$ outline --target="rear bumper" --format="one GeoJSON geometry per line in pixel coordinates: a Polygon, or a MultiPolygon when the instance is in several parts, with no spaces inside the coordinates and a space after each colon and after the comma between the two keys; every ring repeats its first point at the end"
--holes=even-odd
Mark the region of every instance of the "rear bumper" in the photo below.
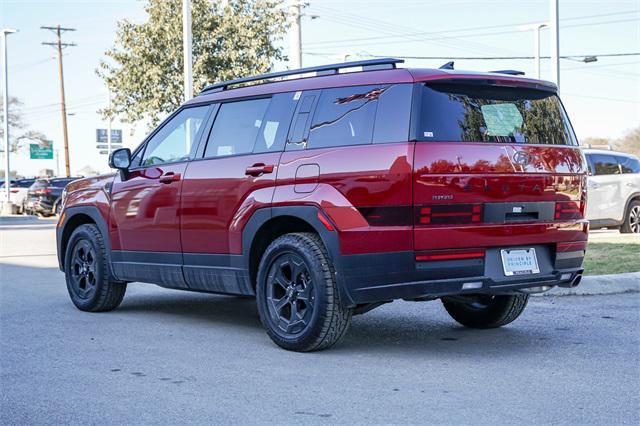
{"type": "Polygon", "coordinates": [[[490,294],[507,294],[531,287],[560,285],[567,286],[578,283],[582,273],[583,251],[555,253],[555,243],[523,246],[535,248],[541,273],[522,276],[505,276],[502,267],[499,248],[487,248],[484,258],[419,262],[415,261],[415,252],[403,252],[346,256],[341,256],[338,271],[338,278],[354,304],[371,303],[399,299],[414,299],[423,297],[481,293],[490,294]]]}

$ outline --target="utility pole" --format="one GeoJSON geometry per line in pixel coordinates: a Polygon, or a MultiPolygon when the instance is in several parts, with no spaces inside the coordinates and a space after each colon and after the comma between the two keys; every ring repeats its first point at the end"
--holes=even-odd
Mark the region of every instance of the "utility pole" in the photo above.
{"type": "Polygon", "coordinates": [[[9,113],[8,79],[8,72],[7,39],[8,34],[15,33],[17,30],[9,29],[2,29],[2,57],[4,70],[3,87],[3,102],[4,112],[3,116],[4,136],[5,162],[4,180],[5,192],[5,201],[3,205],[3,213],[9,214],[13,213],[11,204],[10,203],[10,165],[9,120],[8,121],[9,113]]]}
{"type": "Polygon", "coordinates": [[[536,78],[539,79],[541,78],[540,51],[540,33],[541,29],[547,27],[549,23],[544,22],[540,23],[537,23],[520,27],[524,30],[534,29],[534,58],[536,74],[536,78]]]}
{"type": "Polygon", "coordinates": [[[551,44],[551,61],[552,77],[558,87],[558,92],[560,92],[560,66],[559,61],[560,57],[559,48],[559,0],[550,0],[550,14],[551,44]]]}
{"type": "Polygon", "coordinates": [[[183,55],[184,77],[184,102],[190,100],[193,96],[192,62],[192,25],[190,0],[183,0],[183,6],[182,10],[183,16],[183,55]]]}
{"type": "MultiPolygon", "coordinates": [[[[109,157],[112,151],[112,139],[111,134],[112,124],[112,120],[113,120],[111,112],[109,114],[107,128],[108,126],[107,133],[107,150],[108,152],[107,154],[109,157]]],[[[112,90],[108,89],[108,110],[111,111],[111,91],[112,90]]]]}
{"type": "Polygon", "coordinates": [[[75,31],[75,28],[64,28],[59,25],[53,27],[42,26],[41,29],[45,29],[53,31],[57,37],[57,42],[44,42],[41,44],[57,47],[58,57],[59,78],[60,82],[61,106],[62,119],[65,162],[65,170],[67,178],[71,176],[70,169],[68,138],[67,119],[65,95],[62,56],[62,49],[71,46],[76,46],[76,43],[63,43],[61,39],[62,33],[66,31],[75,31]]]}
{"type": "Polygon", "coordinates": [[[293,0],[290,7],[290,12],[292,19],[292,23],[290,31],[290,54],[289,60],[291,69],[298,69],[302,67],[302,55],[301,46],[302,42],[301,25],[301,6],[299,0],[293,0]]]}

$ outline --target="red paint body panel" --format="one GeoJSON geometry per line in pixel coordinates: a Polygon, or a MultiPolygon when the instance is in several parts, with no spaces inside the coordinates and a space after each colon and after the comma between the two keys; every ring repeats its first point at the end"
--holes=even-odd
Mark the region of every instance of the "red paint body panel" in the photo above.
{"type": "Polygon", "coordinates": [[[66,198],[64,207],[71,206],[92,206],[97,208],[105,223],[108,223],[111,199],[107,186],[115,179],[115,174],[107,174],[98,176],[81,179],[69,183],[66,188],[66,198]]]}
{"type": "Polygon", "coordinates": [[[281,152],[206,159],[191,162],[186,171],[182,189],[181,214],[181,235],[183,251],[187,253],[225,253],[238,254],[242,253],[241,234],[243,227],[256,209],[269,205],[273,196],[277,167],[281,152]],[[273,172],[256,177],[246,175],[246,169],[258,163],[274,166],[273,172]]]}
{"type": "Polygon", "coordinates": [[[127,180],[123,181],[118,173],[113,183],[109,228],[112,250],[139,251],[181,252],[179,223],[180,191],[182,180],[178,180],[171,183],[161,183],[160,178],[168,172],[183,177],[188,163],[184,162],[151,167],[130,171],[127,180]]]}
{"type": "MultiPolygon", "coordinates": [[[[486,143],[448,142],[421,142],[416,144],[414,166],[414,201],[416,205],[459,203],[522,202],[579,200],[583,197],[586,181],[586,171],[579,148],[566,146],[514,145],[486,143]],[[512,159],[517,151],[526,151],[530,156],[531,162],[525,166],[516,164],[512,159]]],[[[512,224],[490,225],[426,226],[417,224],[415,230],[415,250],[448,248],[477,247],[529,244],[563,241],[580,241],[588,239],[584,220],[566,224],[512,224]]]]}
{"type": "Polygon", "coordinates": [[[331,221],[336,225],[340,240],[340,249],[342,254],[352,254],[412,250],[412,227],[372,227],[355,207],[386,206],[410,206],[412,202],[412,191],[411,186],[414,143],[389,143],[391,144],[369,145],[294,151],[286,152],[282,155],[273,205],[278,206],[299,204],[316,205],[322,208],[331,221]],[[310,164],[318,164],[321,176],[302,176],[295,174],[300,167],[310,164]],[[312,185],[316,188],[310,192],[300,192],[300,185],[312,185]]]}

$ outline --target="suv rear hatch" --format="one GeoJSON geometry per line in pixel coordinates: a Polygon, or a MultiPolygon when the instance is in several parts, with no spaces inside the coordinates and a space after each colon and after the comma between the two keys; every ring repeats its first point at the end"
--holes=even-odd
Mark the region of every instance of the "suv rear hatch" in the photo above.
{"type": "Polygon", "coordinates": [[[528,87],[522,82],[499,82],[495,80],[458,78],[417,84],[414,108],[413,133],[416,141],[413,182],[414,212],[414,249],[418,251],[544,243],[585,239],[586,224],[575,222],[583,217],[584,209],[585,166],[569,121],[558,97],[552,88],[538,84],[528,87]],[[574,230],[568,233],[557,233],[563,230],[574,230]]]}

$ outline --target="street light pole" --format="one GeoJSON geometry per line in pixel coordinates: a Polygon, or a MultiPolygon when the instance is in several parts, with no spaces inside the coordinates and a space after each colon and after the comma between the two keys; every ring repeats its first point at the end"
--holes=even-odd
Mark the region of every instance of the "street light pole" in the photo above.
{"type": "Polygon", "coordinates": [[[3,100],[4,112],[3,116],[4,136],[5,160],[4,182],[5,188],[5,203],[3,209],[3,213],[12,213],[10,202],[10,154],[9,131],[9,107],[8,84],[8,78],[7,35],[16,32],[16,30],[10,29],[2,29],[2,54],[4,70],[3,87],[3,100]]]}
{"type": "Polygon", "coordinates": [[[520,27],[524,30],[528,30],[533,29],[534,31],[534,57],[536,74],[536,78],[539,79],[541,78],[540,50],[540,33],[541,29],[548,26],[548,23],[537,23],[520,27]]]}
{"type": "Polygon", "coordinates": [[[560,91],[560,85],[559,42],[559,0],[550,0],[550,17],[551,39],[551,62],[552,76],[558,88],[558,94],[560,91]]]}
{"type": "Polygon", "coordinates": [[[293,0],[290,9],[292,23],[290,31],[290,51],[289,60],[291,69],[298,69],[302,67],[302,56],[301,45],[302,41],[301,28],[301,8],[299,0],[293,0]]]}
{"type": "Polygon", "coordinates": [[[193,96],[192,62],[192,28],[191,15],[190,0],[183,0],[183,6],[182,10],[183,16],[183,56],[184,78],[184,102],[190,100],[193,96]]]}

